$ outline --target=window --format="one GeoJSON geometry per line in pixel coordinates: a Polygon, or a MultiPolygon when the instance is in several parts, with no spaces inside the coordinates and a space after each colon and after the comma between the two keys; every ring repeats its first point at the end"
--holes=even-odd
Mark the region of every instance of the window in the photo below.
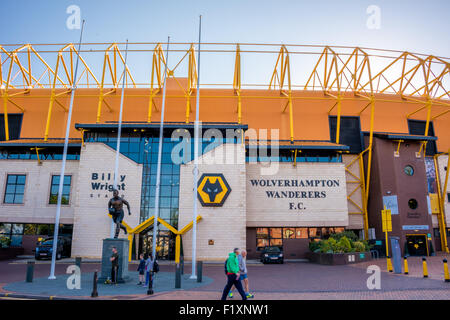
{"type": "MultiPolygon", "coordinates": [[[[59,189],[60,177],[59,175],[52,175],[50,192],[49,203],[50,204],[57,204],[58,193],[59,189]]],[[[69,204],[70,194],[71,181],[71,177],[70,175],[66,175],[64,176],[63,187],[63,191],[62,196],[61,203],[65,205],[69,204]]]]}
{"type": "Polygon", "coordinates": [[[406,167],[405,165],[404,171],[406,175],[411,176],[414,174],[414,170],[412,166],[408,165],[406,167]]]}
{"type": "MultiPolygon", "coordinates": [[[[23,115],[21,114],[12,114],[8,113],[8,120],[9,138],[10,140],[14,140],[19,139],[21,130],[22,120],[23,115]]],[[[6,140],[5,133],[4,118],[4,114],[0,114],[0,141],[2,141],[6,140]]]]}
{"type": "Polygon", "coordinates": [[[12,247],[18,247],[22,246],[22,240],[24,229],[24,228],[23,224],[22,224],[0,223],[0,238],[5,239],[2,241],[3,245],[7,244],[12,247]],[[7,239],[7,241],[4,240],[7,239]]]}
{"type": "Polygon", "coordinates": [[[308,229],[306,228],[296,228],[295,231],[295,238],[298,239],[308,239],[308,229]]]}
{"type": "MultiPolygon", "coordinates": [[[[409,133],[413,135],[424,135],[425,133],[426,125],[426,121],[420,120],[413,120],[409,119],[408,121],[409,133]]],[[[428,156],[432,156],[437,153],[436,142],[434,141],[428,141],[426,147],[426,153],[424,153],[428,156]]],[[[433,122],[431,120],[429,123],[428,134],[427,136],[435,137],[433,122]]]]}
{"type": "MultiPolygon", "coordinates": [[[[340,116],[340,136],[339,143],[350,146],[350,153],[360,153],[363,149],[363,140],[361,132],[360,119],[359,117],[340,116]]],[[[336,142],[337,120],[337,116],[329,116],[330,139],[332,142],[336,142]]]]}
{"type": "Polygon", "coordinates": [[[26,176],[24,175],[9,175],[8,173],[7,177],[7,181],[4,199],[4,203],[9,204],[22,204],[24,195],[26,176]]]}
{"type": "Polygon", "coordinates": [[[408,202],[408,204],[409,208],[414,210],[415,209],[418,207],[418,203],[416,199],[410,199],[408,202]]]}

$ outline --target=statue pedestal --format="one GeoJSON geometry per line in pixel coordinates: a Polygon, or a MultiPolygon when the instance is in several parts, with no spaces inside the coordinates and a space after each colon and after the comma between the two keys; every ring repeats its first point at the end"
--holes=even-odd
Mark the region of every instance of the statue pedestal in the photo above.
{"type": "Polygon", "coordinates": [[[99,283],[104,283],[109,277],[111,280],[111,263],[110,259],[112,255],[112,248],[116,247],[119,258],[118,260],[119,268],[118,267],[117,283],[123,283],[131,280],[129,276],[128,265],[129,245],[129,241],[126,239],[119,239],[108,238],[103,240],[102,255],[102,263],[101,274],[98,280],[99,283]]]}

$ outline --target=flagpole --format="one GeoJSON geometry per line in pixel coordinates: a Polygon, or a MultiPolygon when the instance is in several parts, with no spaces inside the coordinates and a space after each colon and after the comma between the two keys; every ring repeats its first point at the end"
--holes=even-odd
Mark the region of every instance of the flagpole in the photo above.
{"type": "Polygon", "coordinates": [[[166,52],[165,66],[164,75],[164,83],[162,103],[160,125],[158,153],[157,171],[156,178],[155,203],[155,209],[153,226],[152,257],[154,259],[156,259],[156,248],[157,232],[158,228],[157,223],[159,215],[159,209],[160,187],[161,164],[162,158],[163,135],[164,123],[165,106],[166,96],[166,87],[168,64],[168,57],[170,37],[168,37],[166,52]]]}
{"type": "MultiPolygon", "coordinates": [[[[114,177],[113,188],[117,191],[117,187],[119,172],[118,174],[119,166],[119,159],[121,139],[122,123],[123,114],[124,96],[124,90],[126,81],[127,71],[127,64],[128,44],[128,40],[127,38],[126,43],[125,60],[124,64],[121,95],[120,108],[118,125],[118,129],[116,149],[115,162],[114,177]]],[[[110,237],[113,238],[114,236],[114,227],[115,223],[112,219],[111,224],[110,237]]]]}
{"type": "Polygon", "coordinates": [[[57,248],[59,229],[59,224],[60,218],[63,187],[67,154],[71,120],[72,116],[74,97],[75,92],[76,88],[79,57],[85,20],[83,20],[80,34],[80,38],[78,46],[77,58],[76,63],[73,81],[71,89],[71,94],[69,111],[67,120],[65,138],[63,150],[63,154],[59,185],[57,201],[57,205],[53,238],[52,257],[50,274],[48,279],[56,279],[55,274],[55,265],[57,252],[57,248]]]}
{"type": "Polygon", "coordinates": [[[192,246],[192,274],[189,279],[197,279],[196,272],[196,252],[197,230],[197,188],[198,172],[199,140],[199,109],[200,87],[200,55],[201,33],[201,21],[202,17],[200,14],[199,19],[199,31],[197,67],[198,68],[197,75],[197,82],[196,105],[196,118],[194,126],[194,161],[193,184],[193,223],[192,246]]]}

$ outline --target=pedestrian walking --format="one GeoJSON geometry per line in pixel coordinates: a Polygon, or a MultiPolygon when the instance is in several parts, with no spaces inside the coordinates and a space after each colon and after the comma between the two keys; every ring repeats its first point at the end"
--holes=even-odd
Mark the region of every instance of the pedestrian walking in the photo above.
{"type": "Polygon", "coordinates": [[[242,287],[242,284],[240,278],[240,272],[239,265],[238,256],[240,252],[239,248],[235,248],[233,252],[229,254],[229,256],[226,262],[227,282],[224,288],[222,295],[221,300],[226,300],[227,296],[230,291],[233,284],[240,294],[243,300],[247,300],[246,295],[242,287]]]}
{"type": "Polygon", "coordinates": [[[139,283],[136,285],[142,285],[145,281],[145,269],[146,257],[144,254],[140,254],[140,260],[137,271],[139,272],[139,283]]]}
{"type": "Polygon", "coordinates": [[[113,247],[112,250],[112,254],[110,259],[111,263],[111,280],[112,284],[117,284],[117,278],[119,265],[118,261],[119,257],[118,252],[116,247],[113,247]]]}
{"type": "Polygon", "coordinates": [[[242,250],[238,260],[239,262],[240,276],[240,280],[243,281],[244,286],[244,290],[247,298],[254,298],[254,295],[250,293],[249,288],[248,272],[246,264],[246,258],[247,254],[246,250],[242,250]]]}
{"type": "Polygon", "coordinates": [[[153,275],[154,263],[156,259],[153,259],[152,254],[149,254],[146,260],[145,261],[145,271],[146,275],[145,286],[148,286],[149,282],[149,281],[153,281],[153,275]]]}
{"type": "MultiPolygon", "coordinates": [[[[249,288],[248,273],[246,263],[246,259],[247,251],[243,249],[238,256],[238,260],[240,273],[240,279],[243,283],[244,291],[248,299],[250,298],[254,298],[254,295],[249,292],[249,288]]],[[[233,299],[233,294],[232,289],[231,289],[228,296],[233,299]]]]}

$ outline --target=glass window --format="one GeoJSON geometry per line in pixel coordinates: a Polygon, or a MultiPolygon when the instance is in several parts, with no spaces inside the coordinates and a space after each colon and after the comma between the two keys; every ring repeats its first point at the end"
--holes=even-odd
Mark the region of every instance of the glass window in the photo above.
{"type": "Polygon", "coordinates": [[[270,246],[282,246],[282,239],[270,239],[270,246]]]}
{"type": "Polygon", "coordinates": [[[296,228],[295,231],[295,238],[298,239],[307,239],[308,237],[308,229],[306,228],[296,228]]]}
{"type": "Polygon", "coordinates": [[[0,233],[3,234],[10,234],[11,230],[11,224],[9,223],[0,223],[0,233]]]}
{"type": "Polygon", "coordinates": [[[295,229],[293,228],[284,228],[283,231],[283,238],[288,239],[294,239],[295,237],[295,229]]]}
{"type": "Polygon", "coordinates": [[[11,233],[14,234],[23,234],[24,227],[23,224],[13,224],[12,227],[11,233]]]}
{"type": "Polygon", "coordinates": [[[310,238],[314,238],[319,237],[319,239],[321,235],[320,230],[319,228],[309,228],[309,236],[310,238]]]}
{"type": "Polygon", "coordinates": [[[270,231],[270,238],[277,238],[281,239],[282,237],[282,228],[271,228],[269,229],[270,231]]]}
{"type": "Polygon", "coordinates": [[[5,190],[4,203],[11,204],[22,204],[23,202],[23,197],[25,188],[25,184],[26,176],[24,175],[8,175],[7,178],[7,184],[5,190]]]}
{"type": "Polygon", "coordinates": [[[267,239],[257,239],[257,248],[259,249],[263,247],[269,246],[269,240],[267,239]]]}
{"type": "Polygon", "coordinates": [[[411,165],[407,165],[406,167],[405,165],[404,171],[406,175],[411,176],[414,174],[414,170],[412,166],[411,165]]]}
{"type": "MultiPolygon", "coordinates": [[[[59,185],[60,180],[60,176],[58,175],[52,175],[50,191],[49,204],[57,204],[59,185]]],[[[62,196],[61,203],[66,205],[69,204],[70,195],[71,179],[71,175],[66,175],[64,176],[63,187],[63,191],[62,196]]]]}
{"type": "Polygon", "coordinates": [[[408,202],[408,204],[409,208],[414,210],[415,209],[418,207],[418,203],[416,199],[410,199],[408,202]]]}
{"type": "Polygon", "coordinates": [[[268,239],[268,228],[257,228],[256,231],[256,237],[259,239],[268,239]]]}
{"type": "Polygon", "coordinates": [[[37,233],[37,225],[35,224],[25,224],[24,229],[24,234],[27,235],[36,235],[37,233]]]}

